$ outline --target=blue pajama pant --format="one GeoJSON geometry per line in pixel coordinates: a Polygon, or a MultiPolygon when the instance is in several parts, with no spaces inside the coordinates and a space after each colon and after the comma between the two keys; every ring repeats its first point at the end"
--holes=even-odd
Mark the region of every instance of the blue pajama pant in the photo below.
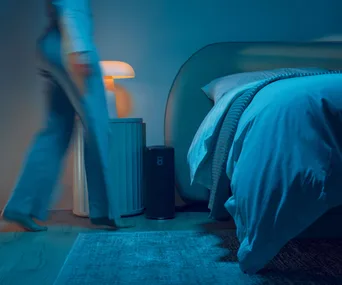
{"type": "Polygon", "coordinates": [[[50,205],[53,191],[59,178],[63,162],[73,133],[75,117],[76,113],[81,119],[85,129],[85,147],[84,152],[89,201],[90,218],[106,217],[114,219],[118,216],[113,210],[118,208],[114,205],[108,205],[110,200],[108,196],[109,191],[108,168],[108,114],[103,80],[98,57],[95,51],[87,54],[92,70],[91,74],[85,81],[85,94],[80,94],[73,81],[64,67],[61,50],[61,37],[59,31],[52,29],[39,40],[37,49],[43,71],[43,75],[47,80],[48,111],[44,127],[35,137],[14,190],[6,206],[6,210],[24,214],[44,221],[47,217],[47,211],[50,205]]]}

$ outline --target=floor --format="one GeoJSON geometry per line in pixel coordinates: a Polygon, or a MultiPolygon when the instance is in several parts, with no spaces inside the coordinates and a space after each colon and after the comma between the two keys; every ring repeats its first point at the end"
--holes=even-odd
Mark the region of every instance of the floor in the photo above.
{"type": "MultiPolygon", "coordinates": [[[[97,231],[102,230],[91,225],[88,219],[76,217],[69,211],[53,211],[48,223],[49,231],[42,233],[31,233],[25,232],[17,226],[8,224],[0,220],[0,285],[14,285],[31,284],[52,285],[64,262],[78,234],[82,232],[97,231]]],[[[233,221],[225,222],[216,222],[208,219],[208,213],[198,212],[179,212],[175,219],[162,221],[148,220],[142,215],[130,218],[137,227],[124,230],[126,231],[153,231],[176,230],[193,230],[206,228],[210,230],[221,229],[235,229],[233,221]]]]}

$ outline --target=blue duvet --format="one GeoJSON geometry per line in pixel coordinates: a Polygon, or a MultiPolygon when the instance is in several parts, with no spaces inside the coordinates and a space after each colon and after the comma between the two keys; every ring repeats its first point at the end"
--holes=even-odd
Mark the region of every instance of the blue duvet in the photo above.
{"type": "Polygon", "coordinates": [[[202,184],[215,193],[215,178],[219,169],[214,157],[224,157],[224,148],[216,146],[220,143],[231,144],[222,134],[229,111],[233,116],[239,108],[235,108],[231,98],[244,96],[248,93],[253,94],[252,99],[236,120],[236,126],[231,146],[227,147],[227,156],[224,160],[223,167],[229,179],[232,194],[228,201],[220,201],[234,218],[237,228],[237,234],[241,244],[238,254],[240,266],[243,271],[252,274],[263,268],[279,251],[288,241],[298,235],[328,210],[342,204],[342,73],[304,76],[284,76],[257,89],[264,82],[256,82],[248,86],[243,86],[235,92],[235,97],[229,92],[218,101],[205,119],[196,135],[188,155],[192,181],[202,184]],[[204,160],[199,154],[203,148],[207,151],[204,160]]]}
{"type": "Polygon", "coordinates": [[[268,85],[258,92],[241,117],[227,161],[227,174],[231,181],[232,195],[225,205],[236,222],[238,237],[241,243],[238,256],[242,270],[248,273],[255,273],[269,262],[287,242],[305,229],[329,209],[342,204],[342,74],[329,74],[281,80],[268,85]]]}

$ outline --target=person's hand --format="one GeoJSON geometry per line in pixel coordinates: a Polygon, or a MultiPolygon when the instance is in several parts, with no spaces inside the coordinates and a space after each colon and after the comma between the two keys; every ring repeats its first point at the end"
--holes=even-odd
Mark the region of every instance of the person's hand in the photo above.
{"type": "Polygon", "coordinates": [[[72,53],[68,54],[68,58],[69,68],[70,68],[72,73],[78,77],[83,78],[83,79],[89,75],[90,73],[90,68],[89,64],[84,61],[84,59],[82,59],[82,53],[74,52],[76,53],[72,53]]]}
{"type": "Polygon", "coordinates": [[[89,76],[91,71],[90,68],[90,64],[86,61],[83,53],[79,53],[78,52],[74,53],[71,53],[67,55],[68,70],[74,82],[78,88],[81,96],[85,95],[86,87],[85,89],[86,84],[86,80],[88,76],[89,76]]]}

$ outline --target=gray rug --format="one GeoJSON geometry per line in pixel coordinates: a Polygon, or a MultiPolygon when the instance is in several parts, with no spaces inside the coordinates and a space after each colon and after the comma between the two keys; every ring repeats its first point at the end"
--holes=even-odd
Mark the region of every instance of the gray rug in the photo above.
{"type": "Polygon", "coordinates": [[[237,284],[248,285],[324,284],[335,285],[342,284],[342,240],[295,240],[289,243],[259,275],[249,276],[242,273],[237,262],[236,255],[239,244],[233,233],[223,231],[214,233],[169,231],[170,232],[134,232],[81,234],[76,241],[54,285],[112,285],[116,284],[163,285],[233,285],[237,284]]]}

